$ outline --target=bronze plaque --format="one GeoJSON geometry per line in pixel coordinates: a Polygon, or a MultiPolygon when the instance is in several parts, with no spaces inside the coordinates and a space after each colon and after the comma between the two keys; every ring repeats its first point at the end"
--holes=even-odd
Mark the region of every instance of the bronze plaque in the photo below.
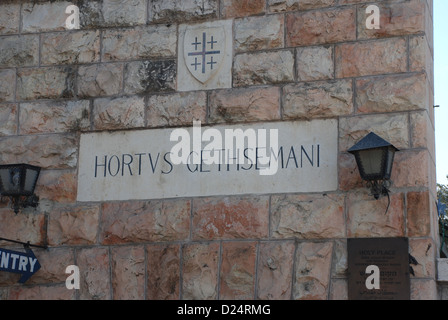
{"type": "Polygon", "coordinates": [[[351,300],[410,300],[410,295],[409,255],[408,250],[408,238],[352,238],[347,240],[348,258],[348,298],[351,300]]]}

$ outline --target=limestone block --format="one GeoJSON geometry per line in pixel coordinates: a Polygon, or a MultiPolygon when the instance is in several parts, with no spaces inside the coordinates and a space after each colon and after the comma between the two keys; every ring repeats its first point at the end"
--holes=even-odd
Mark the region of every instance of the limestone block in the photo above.
{"type": "Polygon", "coordinates": [[[153,244],[147,246],[147,294],[147,298],[151,300],[178,300],[180,292],[180,245],[176,244],[153,244]]]}
{"type": "Polygon", "coordinates": [[[16,74],[15,70],[11,69],[2,69],[4,70],[0,70],[0,102],[5,101],[14,101],[15,99],[15,92],[16,74]]]}
{"type": "Polygon", "coordinates": [[[176,64],[174,60],[148,61],[139,61],[127,63],[124,72],[124,92],[128,94],[133,94],[145,92],[169,92],[175,90],[176,82],[176,64]]]}
{"type": "MultiPolygon", "coordinates": [[[[23,210],[17,215],[8,207],[0,209],[0,231],[3,238],[19,241],[29,241],[34,244],[43,244],[45,240],[45,215],[40,213],[36,213],[34,208],[23,210]],[[26,235],[26,239],[21,238],[26,235]]],[[[0,241],[2,245],[10,245],[12,243],[0,241]]]]}
{"type": "Polygon", "coordinates": [[[38,252],[34,251],[35,254],[41,266],[38,272],[33,275],[32,277],[27,280],[27,284],[45,284],[52,283],[50,284],[64,283],[67,278],[68,274],[65,274],[65,270],[66,266],[74,264],[74,255],[72,248],[52,248],[47,250],[39,250],[38,252]]]}
{"type": "Polygon", "coordinates": [[[19,119],[20,127],[21,134],[47,133],[55,132],[84,131],[90,129],[90,102],[86,100],[78,100],[80,101],[54,102],[41,102],[25,103],[21,104],[21,110],[19,119]]]}
{"type": "MultiPolygon", "coordinates": [[[[430,278],[434,279],[436,276],[436,266],[437,262],[434,258],[437,254],[438,248],[434,244],[433,240],[429,238],[415,239],[409,239],[410,254],[417,260],[418,264],[416,265],[412,265],[413,271],[414,269],[415,276],[411,275],[411,278],[430,278]]],[[[427,213],[430,211],[426,211],[427,213]]]]}
{"type": "MultiPolygon", "coordinates": [[[[67,290],[64,282],[63,286],[62,284],[53,286],[30,286],[32,287],[25,286],[21,286],[11,287],[9,291],[8,300],[43,300],[43,298],[50,300],[75,300],[75,294],[74,290],[67,290]]],[[[19,278],[17,278],[15,282],[17,282],[19,278]]]]}
{"type": "Polygon", "coordinates": [[[402,36],[408,34],[417,34],[425,31],[424,27],[425,25],[424,21],[425,7],[424,2],[418,1],[410,1],[406,3],[396,3],[392,2],[375,4],[380,9],[380,29],[370,29],[366,28],[366,20],[372,13],[366,13],[367,4],[365,5],[358,6],[358,39],[377,38],[396,36],[402,36]]]}
{"type": "Polygon", "coordinates": [[[438,258],[437,261],[437,280],[440,281],[448,281],[448,259],[444,258],[438,258]]]}
{"type": "Polygon", "coordinates": [[[168,200],[166,201],[147,201],[108,203],[102,205],[102,214],[101,218],[102,230],[100,237],[100,242],[104,244],[130,243],[134,242],[183,240],[189,238],[190,208],[190,200],[168,200]]]}
{"type": "Polygon", "coordinates": [[[373,196],[369,194],[369,190],[363,189],[359,192],[349,194],[347,201],[348,216],[347,217],[347,237],[395,237],[404,236],[404,202],[403,195],[399,193],[395,193],[390,194],[390,205],[387,211],[388,203],[388,197],[383,197],[376,201],[373,196]]]}
{"type": "Polygon", "coordinates": [[[77,182],[77,176],[76,171],[54,170],[42,170],[39,176],[39,181],[36,187],[35,193],[39,196],[39,198],[59,203],[72,203],[76,202],[77,182]]]}
{"type": "Polygon", "coordinates": [[[334,78],[333,46],[326,47],[322,46],[316,47],[307,47],[297,48],[297,65],[298,81],[308,81],[330,79],[334,78]]]}
{"type": "Polygon", "coordinates": [[[218,281],[218,277],[219,243],[193,243],[184,245],[182,255],[182,264],[183,278],[182,285],[183,299],[189,300],[193,299],[202,300],[212,300],[217,299],[218,281]]]}
{"type": "MultiPolygon", "coordinates": [[[[110,269],[109,264],[110,259],[109,254],[109,249],[101,247],[88,247],[77,250],[76,255],[76,263],[80,271],[80,282],[79,299],[86,300],[107,300],[111,299],[110,269]]],[[[65,291],[69,291],[64,287],[65,291]]]]}
{"type": "Polygon", "coordinates": [[[181,92],[181,93],[158,95],[153,95],[148,98],[147,121],[147,126],[151,127],[166,126],[171,126],[186,125],[191,126],[194,120],[204,123],[206,122],[206,105],[207,97],[205,92],[181,92]]]}
{"type": "Polygon", "coordinates": [[[38,3],[34,2],[28,2],[23,4],[21,13],[22,17],[22,32],[28,33],[48,31],[58,31],[65,30],[66,20],[69,15],[65,13],[67,6],[72,5],[72,1],[43,1],[38,3]]]}
{"type": "Polygon", "coordinates": [[[307,46],[319,44],[333,43],[347,41],[351,41],[356,39],[355,10],[352,8],[337,9],[300,12],[287,14],[286,19],[286,46],[307,46]]]}
{"type": "Polygon", "coordinates": [[[19,32],[20,16],[20,3],[6,3],[0,5],[0,19],[1,23],[0,28],[0,34],[13,34],[19,32]]]}
{"type": "Polygon", "coordinates": [[[301,0],[268,0],[268,11],[271,12],[283,12],[294,11],[298,10],[301,0]]]}
{"type": "Polygon", "coordinates": [[[258,294],[257,299],[268,300],[289,300],[291,296],[292,282],[293,259],[295,247],[293,241],[287,241],[283,242],[264,242],[260,243],[260,252],[258,258],[258,277],[257,290],[258,294]]]}
{"type": "Polygon", "coordinates": [[[138,59],[144,58],[167,57],[172,57],[176,55],[177,34],[175,25],[168,26],[162,25],[153,26],[137,27],[130,29],[106,29],[103,34],[103,40],[102,57],[104,61],[138,59]]]}
{"type": "Polygon", "coordinates": [[[218,0],[185,0],[181,1],[175,0],[149,0],[148,4],[149,8],[148,12],[149,12],[148,20],[152,23],[171,23],[175,21],[179,22],[203,20],[217,17],[219,12],[218,4],[218,0]]]}
{"type": "Polygon", "coordinates": [[[143,246],[122,246],[120,247],[115,247],[111,249],[111,263],[112,283],[113,297],[117,300],[143,300],[145,296],[145,250],[143,246]]]}
{"type": "Polygon", "coordinates": [[[143,98],[135,96],[129,98],[125,97],[111,98],[100,98],[95,100],[94,103],[93,115],[94,127],[99,130],[105,130],[144,127],[144,111],[145,107],[143,98]]]}
{"type": "Polygon", "coordinates": [[[97,240],[99,217],[99,206],[93,206],[59,207],[54,209],[49,213],[48,234],[48,240],[50,245],[55,246],[64,245],[95,244],[97,240]]]}
{"type": "Polygon", "coordinates": [[[337,45],[335,50],[336,68],[336,78],[354,77],[392,73],[401,73],[407,71],[407,49],[406,40],[402,38],[391,38],[391,39],[352,43],[348,43],[337,45]]]}
{"type": "Polygon", "coordinates": [[[251,17],[235,20],[235,38],[234,40],[235,48],[237,52],[251,51],[267,49],[284,48],[284,20],[283,15],[267,15],[269,16],[251,17]]]}
{"type": "Polygon", "coordinates": [[[137,25],[146,24],[146,0],[102,0],[102,15],[106,26],[133,26],[137,25]]]}
{"type": "Polygon", "coordinates": [[[221,2],[221,13],[224,18],[241,17],[260,14],[265,12],[265,0],[225,0],[221,2]]]}
{"type": "Polygon", "coordinates": [[[411,192],[407,193],[406,201],[407,209],[407,221],[408,235],[411,237],[419,237],[430,236],[431,227],[430,214],[429,216],[430,208],[430,202],[429,192],[411,192]]]}
{"type": "Polygon", "coordinates": [[[16,134],[17,130],[17,121],[18,105],[16,104],[4,104],[0,103],[0,136],[12,135],[16,134]]]}
{"type": "Polygon", "coordinates": [[[327,242],[317,243],[309,242],[299,243],[296,253],[296,268],[294,276],[295,284],[293,288],[293,298],[299,300],[326,300],[327,298],[330,287],[330,274],[333,249],[333,242],[327,242]]]}
{"type": "Polygon", "coordinates": [[[353,112],[353,98],[352,81],[348,80],[335,81],[303,83],[288,85],[284,87],[283,92],[284,96],[283,113],[285,119],[303,118],[307,119],[323,117],[334,117],[348,115],[353,112]]]}
{"type": "Polygon", "coordinates": [[[193,214],[193,238],[197,240],[204,239],[233,239],[256,238],[266,238],[268,234],[269,217],[268,219],[269,199],[266,195],[261,197],[237,197],[215,198],[216,197],[198,199],[194,201],[193,214]]]}
{"type": "Polygon", "coordinates": [[[257,250],[255,242],[223,242],[220,278],[220,299],[235,300],[254,299],[255,268],[256,262],[256,252],[257,250]]]}
{"type": "Polygon", "coordinates": [[[417,75],[393,76],[387,76],[383,78],[367,79],[356,80],[357,95],[356,98],[357,108],[358,112],[372,113],[379,112],[391,112],[412,110],[425,109],[427,106],[428,88],[425,74],[415,74],[417,75]]]}
{"type": "Polygon", "coordinates": [[[98,31],[81,31],[66,33],[45,34],[42,38],[42,56],[41,61],[42,65],[61,64],[75,64],[90,63],[99,61],[100,53],[100,32],[98,31]]]}
{"type": "Polygon", "coordinates": [[[121,63],[109,63],[105,64],[97,64],[85,66],[79,66],[77,79],[78,97],[93,97],[115,95],[120,93],[122,88],[123,71],[124,67],[121,63]]]}
{"type": "Polygon", "coordinates": [[[221,90],[213,91],[210,96],[210,102],[209,121],[214,123],[229,122],[265,121],[274,120],[280,120],[280,93],[278,88],[272,87],[263,87],[261,88],[248,88],[221,90]]]}
{"type": "Polygon", "coordinates": [[[0,41],[0,68],[9,67],[17,67],[34,66],[38,65],[39,61],[39,36],[35,35],[24,35],[20,36],[14,36],[2,37],[0,41]]]}
{"type": "Polygon", "coordinates": [[[74,68],[70,67],[49,67],[47,68],[37,68],[23,69],[18,71],[17,98],[23,100],[49,99],[64,98],[69,98],[74,97],[76,72],[74,68]]]}
{"type": "Polygon", "coordinates": [[[284,51],[266,52],[247,54],[249,53],[237,55],[234,60],[234,72],[233,77],[235,86],[261,85],[266,84],[277,84],[294,81],[294,57],[292,52],[288,50],[282,50],[284,51]]]}
{"type": "Polygon", "coordinates": [[[75,135],[69,134],[44,134],[42,135],[14,136],[5,138],[0,140],[0,159],[2,163],[20,163],[24,162],[44,168],[64,169],[69,168],[74,168],[77,166],[78,146],[78,140],[75,135]]]}
{"type": "Polygon", "coordinates": [[[344,197],[340,195],[282,195],[280,196],[272,196],[271,203],[271,212],[272,216],[271,229],[272,238],[291,238],[306,239],[329,238],[345,237],[344,204],[344,197]]]}

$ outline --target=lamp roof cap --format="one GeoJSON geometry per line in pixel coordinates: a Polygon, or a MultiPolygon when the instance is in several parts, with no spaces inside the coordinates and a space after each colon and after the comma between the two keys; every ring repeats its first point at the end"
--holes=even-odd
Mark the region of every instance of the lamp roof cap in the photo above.
{"type": "Polygon", "coordinates": [[[391,147],[395,149],[395,151],[399,151],[397,148],[387,141],[372,132],[371,132],[348,150],[348,152],[353,153],[357,151],[372,149],[376,148],[391,147]]]}

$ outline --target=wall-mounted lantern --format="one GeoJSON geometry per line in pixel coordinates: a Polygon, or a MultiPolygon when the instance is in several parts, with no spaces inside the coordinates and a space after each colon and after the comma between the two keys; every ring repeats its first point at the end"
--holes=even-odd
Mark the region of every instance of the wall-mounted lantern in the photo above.
{"type": "Polygon", "coordinates": [[[10,198],[12,207],[15,213],[18,214],[20,208],[33,207],[37,207],[39,199],[34,193],[34,191],[41,168],[39,167],[26,164],[10,164],[6,165],[0,165],[0,192],[1,196],[6,196],[10,198]]]}
{"type": "Polygon", "coordinates": [[[391,144],[374,133],[371,132],[347,151],[354,155],[356,160],[359,171],[362,179],[367,182],[376,200],[382,195],[388,195],[389,191],[388,189],[392,183],[390,179],[391,175],[393,162],[395,152],[399,150],[391,144]]]}

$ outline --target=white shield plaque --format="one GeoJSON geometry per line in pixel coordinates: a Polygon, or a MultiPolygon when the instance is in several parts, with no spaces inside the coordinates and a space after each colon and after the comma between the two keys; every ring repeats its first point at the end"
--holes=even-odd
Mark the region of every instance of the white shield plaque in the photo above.
{"type": "Polygon", "coordinates": [[[182,23],[179,27],[178,54],[178,59],[177,90],[181,91],[204,90],[220,88],[232,88],[232,67],[233,51],[232,20],[219,20],[192,25],[182,23]]]}
{"type": "Polygon", "coordinates": [[[215,76],[218,72],[222,64],[223,59],[225,55],[225,41],[226,35],[223,27],[206,28],[208,29],[191,27],[186,29],[184,39],[184,46],[183,50],[185,63],[187,68],[193,76],[195,78],[202,83],[204,83],[215,76]]]}

